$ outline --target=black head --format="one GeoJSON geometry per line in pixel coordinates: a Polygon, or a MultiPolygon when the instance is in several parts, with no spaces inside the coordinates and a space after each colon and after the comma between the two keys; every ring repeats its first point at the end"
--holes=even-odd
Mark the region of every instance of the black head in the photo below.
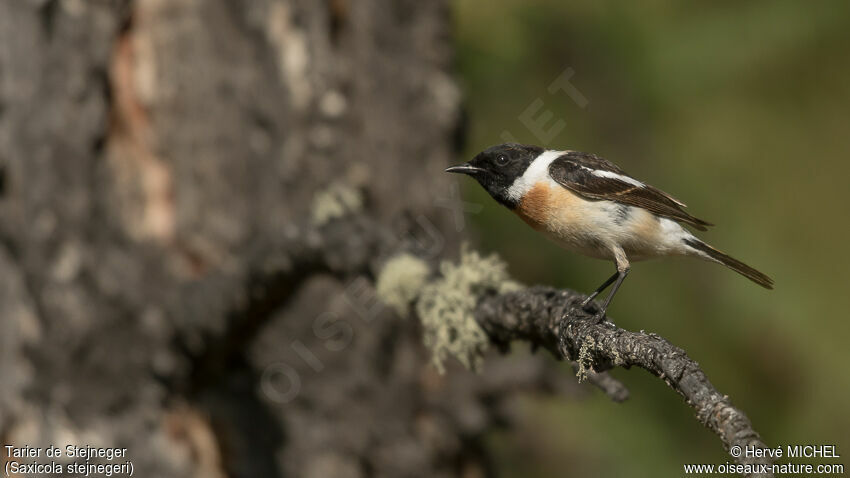
{"type": "Polygon", "coordinates": [[[495,199],[502,204],[510,208],[516,207],[518,202],[508,196],[508,189],[518,177],[522,176],[533,160],[545,150],[537,146],[512,143],[505,143],[487,149],[478,154],[470,162],[445,169],[448,172],[463,173],[475,178],[488,192],[495,199]]]}

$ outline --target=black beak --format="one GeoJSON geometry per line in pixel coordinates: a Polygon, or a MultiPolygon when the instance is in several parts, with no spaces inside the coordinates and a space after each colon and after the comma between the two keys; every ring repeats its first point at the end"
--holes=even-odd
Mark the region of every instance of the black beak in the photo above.
{"type": "Polygon", "coordinates": [[[484,172],[485,170],[479,167],[473,166],[468,163],[458,165],[449,167],[444,171],[452,173],[460,173],[470,175],[472,175],[478,172],[484,172]]]}

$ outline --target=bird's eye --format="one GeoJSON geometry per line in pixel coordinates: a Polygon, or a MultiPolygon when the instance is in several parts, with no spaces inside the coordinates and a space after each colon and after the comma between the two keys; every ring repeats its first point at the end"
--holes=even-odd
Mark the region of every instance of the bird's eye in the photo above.
{"type": "Polygon", "coordinates": [[[495,161],[498,166],[504,166],[509,163],[509,159],[506,155],[502,154],[501,154],[496,157],[495,161]]]}

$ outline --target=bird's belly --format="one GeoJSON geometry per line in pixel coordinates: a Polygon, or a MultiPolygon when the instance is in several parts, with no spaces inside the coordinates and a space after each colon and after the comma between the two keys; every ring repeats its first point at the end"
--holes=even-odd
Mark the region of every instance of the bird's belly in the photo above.
{"type": "Polygon", "coordinates": [[[677,235],[679,230],[686,233],[677,223],[658,217],[644,209],[604,200],[594,201],[586,200],[559,186],[540,184],[527,193],[515,211],[523,220],[564,248],[595,258],[613,259],[613,251],[621,247],[630,260],[640,260],[673,253],[670,242],[671,237],[677,235]]]}

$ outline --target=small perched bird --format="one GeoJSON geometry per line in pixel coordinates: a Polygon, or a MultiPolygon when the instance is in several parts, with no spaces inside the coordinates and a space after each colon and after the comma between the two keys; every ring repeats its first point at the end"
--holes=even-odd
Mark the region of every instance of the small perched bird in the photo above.
{"type": "Polygon", "coordinates": [[[611,162],[592,154],[575,151],[560,151],[546,150],[538,146],[508,143],[488,148],[467,163],[447,168],[447,172],[467,174],[477,180],[494,199],[514,212],[528,224],[565,248],[591,257],[615,261],[617,271],[582,302],[582,309],[613,283],[613,287],[596,316],[601,319],[615,294],[630,270],[630,262],[661,256],[691,256],[722,264],[767,289],[772,289],[773,282],[768,276],[701,241],[681,225],[685,224],[704,232],[711,224],[684,211],[685,204],[672,196],[630,176],[611,162]]]}

